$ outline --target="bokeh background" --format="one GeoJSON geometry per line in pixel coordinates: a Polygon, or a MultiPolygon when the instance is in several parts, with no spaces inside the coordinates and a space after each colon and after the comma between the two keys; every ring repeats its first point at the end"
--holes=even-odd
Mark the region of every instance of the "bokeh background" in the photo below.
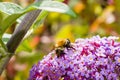
{"type": "MultiPolygon", "coordinates": [[[[42,24],[33,29],[31,27],[32,34],[31,34],[24,39],[16,51],[16,53],[12,58],[9,63],[6,70],[5,70],[0,78],[0,80],[27,80],[27,79],[29,75],[29,71],[33,64],[37,63],[40,60],[52,50],[54,45],[56,41],[67,38],[69,38],[73,43],[76,38],[86,38],[96,35],[100,35],[101,37],[106,36],[120,36],[120,0],[64,0],[64,3],[70,6],[72,10],[76,13],[77,17],[75,17],[75,18],[65,14],[56,13],[54,12],[50,12],[49,14],[43,22],[42,24]]],[[[23,7],[29,6],[30,4],[34,2],[34,0],[0,0],[0,2],[12,2],[18,4],[23,7]]],[[[7,33],[12,34],[15,28],[18,23],[14,23],[6,32],[7,33]]]]}

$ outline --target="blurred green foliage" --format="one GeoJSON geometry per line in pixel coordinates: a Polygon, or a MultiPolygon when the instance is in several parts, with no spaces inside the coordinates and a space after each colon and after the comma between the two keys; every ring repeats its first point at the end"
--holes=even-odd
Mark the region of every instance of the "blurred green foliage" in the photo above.
{"type": "MultiPolygon", "coordinates": [[[[76,38],[82,38],[94,36],[94,35],[107,36],[113,35],[114,36],[120,36],[120,7],[119,9],[120,4],[120,0],[64,0],[64,2],[70,6],[75,12],[77,15],[76,19],[66,14],[62,14],[54,12],[49,13],[47,17],[42,24],[38,26],[34,29],[33,33],[26,37],[19,47],[16,52],[16,54],[10,62],[12,65],[12,67],[11,64],[7,65],[12,69],[10,70],[7,68],[3,75],[1,76],[0,80],[25,80],[28,78],[30,67],[31,69],[32,65],[36,63],[43,58],[44,55],[46,55],[52,50],[54,43],[55,42],[62,39],[67,38],[69,38],[73,43],[76,38]]],[[[1,0],[4,1],[10,1],[19,4],[24,7],[30,5],[35,0],[1,0]]],[[[13,28],[13,26],[6,31],[7,33],[11,33],[11,31],[13,28]]],[[[0,17],[1,19],[1,15],[0,17]]]]}

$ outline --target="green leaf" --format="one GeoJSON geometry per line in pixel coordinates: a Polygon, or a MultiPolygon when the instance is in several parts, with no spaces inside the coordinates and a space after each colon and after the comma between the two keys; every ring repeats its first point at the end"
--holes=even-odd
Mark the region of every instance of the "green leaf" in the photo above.
{"type": "Polygon", "coordinates": [[[19,6],[15,4],[6,2],[1,2],[0,5],[0,12],[2,12],[2,15],[4,13],[8,15],[7,17],[0,22],[1,23],[0,26],[0,37],[2,37],[2,36],[8,27],[14,23],[19,17],[28,12],[35,10],[40,9],[48,11],[56,12],[65,13],[71,15],[75,17],[76,16],[74,12],[65,4],[57,1],[42,1],[44,2],[40,2],[34,3],[26,8],[24,9],[23,9],[19,6]]]}
{"type": "Polygon", "coordinates": [[[45,10],[41,11],[41,12],[34,23],[33,23],[32,27],[35,28],[37,28],[44,20],[48,14],[48,11],[43,11],[45,10]]]}
{"type": "Polygon", "coordinates": [[[5,31],[6,31],[7,28],[9,27],[10,25],[12,25],[16,20],[18,17],[20,17],[20,15],[23,15],[21,13],[18,12],[22,10],[22,7],[19,6],[19,5],[16,5],[17,4],[9,3],[9,2],[0,2],[0,14],[2,14],[2,16],[1,17],[4,18],[0,21],[0,39],[5,31]],[[18,14],[19,13],[19,14],[18,14]]]}
{"type": "Polygon", "coordinates": [[[7,52],[7,50],[6,46],[0,38],[0,44],[2,47],[2,49],[3,47],[5,51],[6,50],[7,52]]]}
{"type": "MultiPolygon", "coordinates": [[[[3,20],[3,16],[0,12],[0,22],[3,20]]],[[[0,23],[0,24],[1,24],[2,23],[0,23]]]]}
{"type": "Polygon", "coordinates": [[[7,16],[9,15],[5,13],[4,14],[1,10],[0,12],[0,26],[2,22],[7,16]]]}
{"type": "Polygon", "coordinates": [[[34,8],[41,9],[48,11],[56,12],[65,13],[75,17],[76,16],[74,12],[65,4],[57,1],[44,1],[40,4],[41,3],[34,3],[33,6],[34,8]],[[34,7],[34,5],[35,5],[35,6],[34,7]]]}
{"type": "Polygon", "coordinates": [[[23,8],[16,4],[8,2],[0,2],[0,11],[6,14],[10,15],[15,13],[19,13],[19,10],[20,12],[23,8]]]}
{"type": "Polygon", "coordinates": [[[11,37],[13,35],[5,33],[2,37],[2,40],[5,45],[11,37]]]}
{"type": "Polygon", "coordinates": [[[24,51],[31,52],[32,50],[32,49],[30,45],[30,40],[32,39],[26,39],[28,38],[24,39],[20,46],[17,48],[16,52],[24,51]]]}

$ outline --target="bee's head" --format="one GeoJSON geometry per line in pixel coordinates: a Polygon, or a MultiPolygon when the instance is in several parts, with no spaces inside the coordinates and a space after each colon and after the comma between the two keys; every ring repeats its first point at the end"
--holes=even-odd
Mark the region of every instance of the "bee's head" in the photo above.
{"type": "Polygon", "coordinates": [[[70,41],[69,39],[66,39],[64,45],[65,47],[69,47],[71,42],[70,41]]]}

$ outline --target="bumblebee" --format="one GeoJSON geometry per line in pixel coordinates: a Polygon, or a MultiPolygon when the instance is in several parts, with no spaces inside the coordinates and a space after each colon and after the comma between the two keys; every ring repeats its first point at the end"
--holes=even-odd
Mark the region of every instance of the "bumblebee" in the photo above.
{"type": "Polygon", "coordinates": [[[71,43],[69,39],[65,39],[60,41],[59,41],[54,45],[54,49],[57,56],[58,57],[60,57],[64,55],[65,54],[64,50],[65,48],[69,49],[72,48],[71,43]]]}
{"type": "Polygon", "coordinates": [[[71,43],[69,39],[63,39],[65,40],[58,41],[54,46],[55,48],[64,47],[69,48],[71,43]]]}

